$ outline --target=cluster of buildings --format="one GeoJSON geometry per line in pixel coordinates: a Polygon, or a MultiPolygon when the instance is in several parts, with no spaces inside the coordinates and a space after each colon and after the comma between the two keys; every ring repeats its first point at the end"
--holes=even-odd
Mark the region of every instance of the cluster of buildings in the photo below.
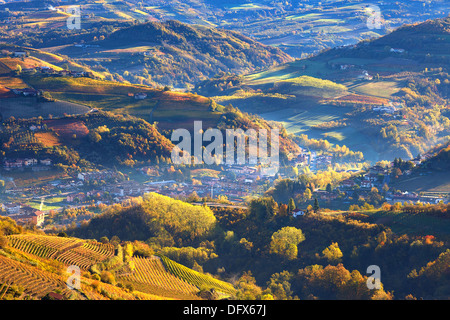
{"type": "Polygon", "coordinates": [[[316,155],[316,153],[312,151],[310,158],[310,163],[311,170],[326,170],[332,163],[332,157],[329,155],[324,154],[320,155],[316,155]]]}
{"type": "Polygon", "coordinates": [[[437,204],[442,201],[444,203],[448,203],[448,199],[444,198],[445,197],[431,196],[422,196],[415,192],[411,192],[405,191],[404,192],[400,192],[390,193],[386,196],[386,201],[390,204],[394,204],[399,202],[402,203],[420,203],[437,204]]]}
{"type": "Polygon", "coordinates": [[[398,102],[394,102],[390,101],[387,105],[374,106],[373,105],[372,110],[376,112],[383,113],[393,114],[403,107],[403,105],[402,104],[398,102]]]}
{"type": "Polygon", "coordinates": [[[33,225],[40,226],[44,223],[45,217],[45,213],[42,211],[33,208],[29,206],[17,203],[0,203],[0,208],[4,215],[14,220],[21,225],[33,225]]]}
{"type": "Polygon", "coordinates": [[[3,164],[3,168],[8,171],[14,169],[18,169],[16,168],[22,169],[28,167],[33,168],[31,169],[35,171],[44,170],[42,167],[43,166],[47,168],[52,165],[52,160],[48,158],[39,160],[34,158],[28,158],[20,159],[22,158],[17,158],[15,159],[8,159],[4,160],[3,164]]]}
{"type": "Polygon", "coordinates": [[[42,95],[42,91],[41,90],[37,90],[30,88],[9,88],[7,87],[5,88],[16,95],[28,97],[36,97],[42,95]]]}
{"type": "Polygon", "coordinates": [[[310,152],[302,152],[296,157],[289,161],[289,165],[296,167],[301,166],[299,167],[309,166],[311,171],[326,170],[332,163],[332,156],[328,154],[322,154],[318,155],[314,150],[310,152]]]}

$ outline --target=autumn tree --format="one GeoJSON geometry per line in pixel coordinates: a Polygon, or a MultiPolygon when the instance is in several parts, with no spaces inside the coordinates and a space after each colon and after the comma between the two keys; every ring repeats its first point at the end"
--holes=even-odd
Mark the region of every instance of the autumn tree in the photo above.
{"type": "Polygon", "coordinates": [[[296,209],[295,203],[293,199],[291,198],[289,199],[288,208],[288,212],[290,213],[296,209]]]}
{"type": "Polygon", "coordinates": [[[270,253],[276,254],[285,258],[289,260],[293,260],[297,258],[298,250],[297,245],[306,239],[301,230],[294,227],[285,227],[273,233],[271,238],[270,247],[270,253]]]}
{"type": "Polygon", "coordinates": [[[323,256],[331,263],[335,263],[340,262],[342,257],[343,257],[343,254],[338,245],[338,243],[334,242],[333,243],[322,251],[323,256]]]}
{"type": "Polygon", "coordinates": [[[252,275],[251,270],[243,274],[239,279],[237,283],[236,298],[240,300],[257,300],[261,298],[262,290],[256,283],[255,279],[252,275]]]}
{"type": "Polygon", "coordinates": [[[289,272],[285,270],[279,273],[273,274],[270,279],[267,283],[267,289],[263,292],[266,294],[268,293],[275,297],[278,300],[288,300],[292,299],[293,292],[291,288],[291,282],[293,275],[289,272]]]}

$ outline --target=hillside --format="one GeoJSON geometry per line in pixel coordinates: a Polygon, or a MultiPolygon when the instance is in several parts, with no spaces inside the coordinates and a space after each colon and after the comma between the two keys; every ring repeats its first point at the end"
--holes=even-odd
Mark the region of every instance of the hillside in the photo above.
{"type": "MultiPolygon", "coordinates": [[[[173,129],[184,128],[193,131],[194,121],[202,121],[203,128],[213,127],[220,128],[269,129],[277,126],[251,114],[243,113],[238,109],[217,104],[212,99],[192,93],[185,93],[161,89],[157,89],[142,85],[136,85],[103,80],[86,77],[72,77],[50,76],[39,74],[24,74],[19,77],[11,77],[11,79],[22,81],[27,86],[47,92],[58,101],[37,104],[33,97],[4,99],[4,119],[13,116],[17,118],[41,116],[47,119],[51,115],[56,117],[61,116],[61,113],[74,114],[76,118],[84,121],[95,116],[87,113],[96,109],[120,115],[128,115],[135,118],[142,119],[149,125],[156,125],[157,135],[162,134],[169,140],[173,129]],[[7,106],[15,105],[20,101],[28,108],[13,109],[7,106]],[[135,99],[134,94],[145,93],[145,99],[135,99]],[[66,108],[59,111],[58,106],[66,104],[66,108]],[[85,115],[76,115],[83,112],[85,115]]],[[[287,134],[283,133],[280,138],[280,145],[282,157],[290,158],[299,152],[299,148],[287,134]]],[[[74,144],[78,153],[84,145],[66,138],[65,143],[74,144]]],[[[146,149],[137,153],[137,155],[145,156],[146,149]]],[[[159,156],[167,157],[167,152],[163,151],[159,156]]],[[[135,151],[127,149],[127,153],[134,155],[135,151]]],[[[103,144],[99,144],[102,149],[108,147],[103,144]]],[[[168,143],[162,143],[163,150],[168,143]]],[[[126,155],[121,154],[120,159],[126,155]]],[[[87,149],[86,153],[90,153],[87,149]]]]}
{"type": "Polygon", "coordinates": [[[106,77],[111,78],[111,74],[105,70],[94,70],[82,62],[78,63],[68,57],[55,54],[30,47],[14,45],[7,43],[0,43],[0,50],[2,58],[0,60],[0,75],[10,73],[16,71],[18,64],[24,69],[30,68],[43,67],[51,68],[56,71],[67,70],[78,72],[82,71],[83,72],[89,73],[94,77],[101,79],[106,77]],[[27,54],[23,57],[15,57],[13,52],[24,52],[27,54]]]}
{"type": "Polygon", "coordinates": [[[224,1],[210,0],[184,0],[152,1],[148,3],[129,1],[125,2],[119,1],[100,2],[92,0],[83,1],[83,30],[79,32],[67,31],[62,30],[68,15],[65,11],[68,4],[55,1],[28,1],[25,7],[21,1],[0,5],[0,10],[7,7],[11,12],[4,11],[0,16],[13,23],[20,19],[24,23],[15,25],[8,31],[18,33],[25,30],[27,34],[14,40],[22,44],[28,43],[35,47],[51,47],[76,42],[87,41],[104,36],[115,29],[131,25],[136,22],[177,20],[184,23],[218,27],[239,32],[265,44],[277,47],[289,54],[299,58],[307,54],[316,53],[326,48],[355,43],[361,40],[386,34],[392,29],[406,23],[410,23],[443,16],[447,11],[445,0],[400,2],[392,0],[375,3],[364,0],[357,0],[350,3],[343,1],[325,1],[312,0],[301,2],[274,2],[270,0],[262,0],[250,3],[243,0],[224,1]],[[382,24],[380,29],[369,29],[366,24],[369,5],[379,5],[382,13],[382,24]]]}
{"type": "Polygon", "coordinates": [[[417,166],[411,169],[409,174],[403,174],[396,179],[392,181],[393,187],[410,192],[418,192],[429,195],[445,195],[450,193],[450,185],[449,181],[450,177],[449,171],[450,167],[450,149],[449,142],[447,142],[434,148],[422,156],[427,158],[417,166]]]}
{"type": "Polygon", "coordinates": [[[130,243],[114,244],[61,236],[51,236],[9,229],[9,235],[4,236],[4,226],[11,224],[12,219],[0,217],[0,223],[2,228],[0,238],[0,300],[45,299],[98,300],[112,300],[119,299],[134,300],[181,299],[198,300],[203,298],[199,294],[200,290],[215,289],[217,293],[212,296],[216,299],[234,294],[234,289],[232,285],[185,267],[165,257],[152,256],[144,258],[134,255],[134,245],[130,243]],[[69,275],[65,269],[70,266],[78,266],[81,270],[80,289],[72,290],[66,285],[69,275]]]}
{"type": "Polygon", "coordinates": [[[154,161],[156,157],[170,157],[170,153],[173,146],[172,142],[162,135],[155,126],[150,124],[144,120],[129,116],[123,116],[105,112],[90,112],[83,115],[62,117],[57,119],[50,119],[34,118],[27,120],[16,120],[8,119],[0,132],[0,139],[3,145],[1,158],[13,158],[33,155],[43,159],[48,157],[59,169],[70,170],[77,168],[89,169],[102,168],[117,165],[133,166],[137,163],[146,163],[154,161]],[[40,127],[37,131],[30,130],[31,126],[40,127]]]}
{"type": "Polygon", "coordinates": [[[104,40],[96,41],[95,47],[91,47],[86,50],[71,46],[67,46],[50,50],[54,52],[67,55],[78,61],[82,61],[93,66],[99,62],[112,73],[116,73],[130,81],[135,82],[138,76],[150,83],[168,85],[183,88],[188,84],[193,84],[221,72],[229,72],[246,73],[266,68],[293,60],[290,56],[276,48],[263,45],[236,32],[197,25],[189,25],[176,21],[171,20],[164,22],[149,22],[119,29],[106,36],[104,40]]]}
{"type": "Polygon", "coordinates": [[[370,41],[364,41],[354,45],[334,48],[312,57],[277,66],[264,71],[241,76],[236,75],[216,77],[198,84],[196,90],[203,95],[211,96],[221,104],[230,103],[244,111],[258,114],[265,119],[282,122],[289,133],[304,134],[313,139],[324,139],[364,153],[366,159],[373,161],[398,158],[412,158],[419,153],[423,153],[431,146],[444,142],[444,137],[450,133],[450,121],[447,110],[449,100],[450,62],[445,52],[449,44],[448,32],[449,18],[442,18],[399,28],[386,36],[370,41]],[[330,124],[340,122],[346,124],[337,127],[330,124]],[[432,113],[437,121],[427,118],[432,113]]]}
{"type": "MultiPolygon", "coordinates": [[[[293,218],[282,212],[282,206],[271,198],[260,198],[250,201],[247,208],[236,209],[231,207],[202,208],[200,212],[193,216],[194,206],[166,197],[150,194],[140,199],[134,199],[134,205],[116,205],[83,227],[68,229],[69,233],[85,237],[107,235],[112,240],[114,236],[140,239],[149,237],[145,245],[136,246],[136,263],[142,268],[158,261],[150,260],[153,255],[161,255],[161,262],[174,273],[184,274],[183,279],[194,281],[192,272],[184,273],[185,268],[167,260],[166,258],[194,269],[219,274],[222,279],[234,278],[238,273],[241,277],[236,283],[236,295],[238,299],[260,299],[267,293],[278,299],[288,299],[296,296],[302,299],[311,299],[311,294],[320,299],[403,299],[410,294],[418,298],[436,298],[447,294],[436,289],[441,286],[436,283],[421,288],[410,286],[415,280],[408,276],[414,268],[419,270],[438,258],[448,247],[448,231],[450,227],[448,216],[448,205],[422,206],[385,206],[381,209],[348,212],[325,210],[315,213],[311,211],[301,217],[293,218]],[[370,291],[365,287],[367,261],[372,261],[383,270],[383,291],[370,291]],[[215,221],[201,232],[194,232],[198,227],[197,216],[212,213],[215,221]],[[344,280],[337,282],[329,281],[337,276],[344,280]],[[348,290],[351,283],[360,289],[348,290]],[[183,224],[189,227],[181,233],[183,224]],[[403,259],[397,259],[399,253],[403,259]],[[251,274],[242,271],[250,270],[251,274]],[[168,212],[169,207],[174,209],[168,212]]],[[[439,272],[445,272],[449,267],[439,266],[439,272]]],[[[436,280],[440,275],[430,276],[436,280]]],[[[422,276],[416,281],[424,281],[422,276]]]]}

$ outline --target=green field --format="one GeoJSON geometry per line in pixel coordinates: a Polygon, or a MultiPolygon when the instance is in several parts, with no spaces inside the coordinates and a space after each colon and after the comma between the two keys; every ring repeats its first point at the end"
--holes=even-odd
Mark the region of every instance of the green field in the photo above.
{"type": "Polygon", "coordinates": [[[51,198],[47,198],[43,201],[40,199],[33,199],[26,204],[36,209],[46,211],[53,210],[57,210],[61,208],[66,204],[64,203],[66,199],[63,197],[55,197],[51,198]]]}
{"type": "Polygon", "coordinates": [[[392,180],[392,186],[403,191],[410,191],[429,193],[450,193],[450,172],[433,172],[431,173],[423,173],[423,175],[417,174],[411,176],[407,176],[401,177],[397,180],[392,180]]]}

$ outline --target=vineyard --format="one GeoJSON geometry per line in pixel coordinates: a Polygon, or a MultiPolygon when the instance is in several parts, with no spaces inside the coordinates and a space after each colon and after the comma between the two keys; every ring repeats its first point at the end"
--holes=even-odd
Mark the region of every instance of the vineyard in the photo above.
{"type": "Polygon", "coordinates": [[[171,260],[166,257],[161,256],[161,260],[165,267],[167,271],[171,273],[177,277],[200,288],[212,288],[218,291],[228,294],[234,294],[236,289],[230,284],[225,282],[214,278],[208,275],[197,272],[171,260]]]}
{"type": "Polygon", "coordinates": [[[49,258],[54,259],[68,265],[74,265],[78,266],[82,269],[86,270],[96,263],[102,262],[114,256],[114,247],[109,244],[104,244],[93,241],[83,241],[79,239],[60,237],[29,234],[15,235],[9,236],[10,245],[17,250],[34,255],[41,258],[49,258]]]}
{"type": "Polygon", "coordinates": [[[120,257],[120,254],[116,256],[116,248],[111,244],[105,244],[92,240],[84,240],[76,238],[62,237],[25,233],[7,236],[9,251],[0,254],[0,300],[5,296],[11,298],[11,292],[16,292],[16,297],[22,298],[41,299],[51,292],[61,292],[64,298],[89,299],[99,300],[106,299],[124,299],[128,300],[141,299],[147,300],[162,299],[171,299],[194,300],[201,299],[198,295],[200,289],[214,289],[219,292],[229,295],[234,294],[234,287],[230,284],[216,279],[211,276],[194,271],[165,257],[153,256],[146,258],[133,256],[126,266],[116,273],[116,277],[121,286],[113,285],[99,281],[89,275],[92,266],[112,258],[120,257]],[[68,275],[63,272],[64,266],[75,265],[82,269],[81,290],[70,290],[65,283],[68,275]],[[12,289],[13,285],[25,289],[18,293],[12,289]],[[126,285],[131,285],[130,289],[124,289],[126,285]],[[56,260],[62,264],[55,264],[56,260]]]}
{"type": "Polygon", "coordinates": [[[13,284],[24,288],[23,296],[29,296],[33,298],[41,298],[50,292],[58,290],[65,296],[71,295],[64,281],[56,275],[26,264],[5,257],[0,254],[0,287],[2,288],[0,291],[0,300],[2,299],[2,295],[6,292],[9,286],[13,284]]]}
{"type": "Polygon", "coordinates": [[[194,286],[166,271],[159,257],[146,258],[134,257],[132,261],[134,265],[132,272],[122,275],[120,279],[133,283],[136,287],[142,291],[156,293],[160,296],[189,299],[195,299],[198,288],[194,286]]]}

